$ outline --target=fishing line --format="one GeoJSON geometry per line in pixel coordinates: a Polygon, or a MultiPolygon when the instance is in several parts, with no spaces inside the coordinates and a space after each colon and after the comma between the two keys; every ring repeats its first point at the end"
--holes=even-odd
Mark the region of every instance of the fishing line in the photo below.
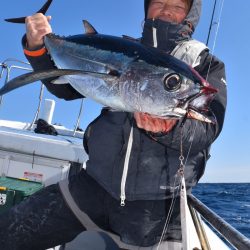
{"type": "MultiPolygon", "coordinates": [[[[214,42],[212,48],[211,55],[215,54],[214,53],[215,48],[219,31],[221,19],[224,5],[224,0],[222,0],[219,14],[219,18],[217,23],[217,27],[215,35],[214,42]]],[[[195,126],[193,134],[193,138],[190,145],[186,158],[184,166],[185,168],[191,150],[195,134],[196,134],[196,132],[198,121],[196,121],[195,124],[195,126]]],[[[207,80],[211,69],[212,59],[212,57],[211,57],[209,65],[207,74],[206,79],[207,80]]],[[[214,7],[216,6],[216,0],[215,3],[214,7]]],[[[214,17],[214,13],[215,9],[214,9],[213,14],[214,17]]],[[[213,22],[213,17],[212,20],[211,22],[213,22]]],[[[208,39],[210,35],[211,34],[209,34],[208,39]]]]}
{"type": "MultiPolygon", "coordinates": [[[[217,23],[217,27],[214,40],[214,43],[213,43],[211,55],[215,54],[214,53],[215,48],[219,31],[222,14],[224,5],[224,0],[222,0],[221,6],[219,14],[219,18],[217,23]]],[[[185,159],[185,163],[183,165],[183,174],[187,163],[191,151],[191,147],[192,148],[195,136],[198,124],[198,121],[195,121],[195,126],[192,135],[193,136],[185,159]]],[[[212,56],[209,63],[208,71],[207,74],[206,79],[207,81],[211,68],[212,60],[212,56]]],[[[210,37],[210,35],[211,29],[212,25],[211,24],[208,36],[207,45],[210,37]]],[[[213,12],[213,16],[214,18],[214,14],[217,0],[215,3],[213,12]]],[[[183,136],[182,132],[181,134],[181,138],[183,136]]],[[[181,182],[180,181],[179,188],[181,184],[181,182]]],[[[213,17],[212,19],[211,23],[213,21],[213,17]]]]}
{"type": "MultiPolygon", "coordinates": [[[[161,237],[156,250],[159,250],[159,248],[163,241],[167,233],[168,228],[173,211],[176,201],[178,194],[180,191],[182,180],[180,177],[179,183],[176,187],[176,181],[178,176],[182,176],[181,177],[184,175],[185,164],[183,164],[183,160],[185,159],[183,155],[183,127],[187,117],[185,116],[182,121],[180,127],[181,127],[180,146],[180,155],[179,159],[180,161],[180,165],[175,175],[174,184],[173,186],[177,188],[174,190],[172,198],[171,203],[167,216],[166,220],[162,233],[161,237]],[[182,171],[182,175],[181,173],[182,171]]],[[[186,159],[186,162],[190,152],[192,146],[192,142],[191,142],[186,159]]],[[[195,132],[195,128],[193,134],[194,137],[195,132]]],[[[197,127],[197,121],[195,124],[196,124],[197,127]]]]}
{"type": "MultiPolygon", "coordinates": [[[[214,43],[213,44],[211,55],[215,54],[214,53],[215,48],[217,40],[219,30],[220,26],[221,19],[224,5],[224,0],[222,0],[221,6],[219,14],[219,19],[217,23],[217,27],[215,35],[214,43]]],[[[193,139],[192,140],[188,151],[187,154],[184,166],[185,169],[185,167],[190,154],[194,139],[194,135],[195,136],[198,123],[196,120],[194,130],[192,134],[193,135],[193,139]]],[[[211,57],[207,74],[206,79],[207,80],[211,69],[212,59],[212,57],[211,57]]],[[[215,1],[215,5],[214,8],[216,6],[216,2],[215,1]]],[[[213,10],[213,14],[214,16],[214,12],[213,10]]],[[[212,20],[213,22],[213,19],[212,20]]],[[[210,37],[210,34],[209,35],[210,37]]]]}
{"type": "Polygon", "coordinates": [[[168,228],[173,211],[176,201],[178,194],[180,191],[182,179],[180,177],[179,183],[176,187],[177,175],[178,176],[180,171],[182,171],[184,176],[185,165],[186,166],[188,158],[189,158],[190,152],[193,144],[194,138],[195,135],[198,122],[196,120],[194,129],[192,133],[192,140],[188,150],[187,155],[184,159],[183,154],[183,127],[187,117],[184,117],[182,122],[181,123],[181,127],[180,146],[180,157],[179,157],[181,164],[180,162],[180,166],[175,175],[174,185],[173,186],[177,188],[174,190],[172,198],[171,203],[164,226],[161,237],[156,250],[159,250],[159,248],[164,240],[165,237],[167,233],[168,228]],[[183,161],[185,158],[185,162],[183,165],[183,161]]]}
{"type": "MultiPolygon", "coordinates": [[[[171,204],[163,230],[159,243],[156,250],[159,250],[160,245],[161,245],[164,240],[165,236],[167,233],[168,228],[175,204],[176,203],[177,195],[180,191],[182,183],[182,179],[184,176],[184,172],[187,161],[188,158],[192,147],[193,141],[191,143],[187,154],[185,163],[183,163],[183,161],[185,158],[183,156],[183,128],[182,126],[181,130],[180,147],[180,151],[181,151],[179,159],[180,161],[180,166],[175,176],[174,187],[177,179],[177,175],[182,176],[182,178],[180,178],[178,186],[177,186],[175,191],[174,191],[172,199],[171,204]]],[[[194,130],[192,134],[194,139],[194,137],[197,125],[198,122],[196,121],[194,130]]],[[[184,124],[185,119],[186,121],[185,117],[183,123],[182,125],[183,127],[184,124]]]]}
{"type": "Polygon", "coordinates": [[[181,178],[178,185],[176,187],[176,183],[179,171],[182,165],[183,156],[182,151],[182,139],[184,120],[185,122],[186,118],[183,118],[183,120],[181,123],[181,134],[180,143],[181,155],[179,158],[181,162],[180,166],[175,175],[173,186],[174,188],[173,195],[172,195],[170,207],[165,222],[162,232],[161,237],[157,246],[157,249],[155,250],[159,250],[159,249],[167,234],[168,229],[175,204],[176,202],[177,196],[179,192],[181,184],[181,178]]]}
{"type": "Polygon", "coordinates": [[[176,185],[176,181],[178,176],[181,177],[179,181],[179,183],[175,190],[174,190],[171,203],[168,214],[166,220],[163,230],[157,249],[158,250],[165,237],[167,233],[168,227],[170,223],[170,219],[172,215],[173,211],[176,201],[178,193],[180,193],[180,189],[182,184],[182,179],[184,176],[184,166],[183,162],[184,158],[183,153],[183,127],[186,120],[186,117],[184,117],[181,123],[180,127],[181,127],[180,146],[180,155],[179,159],[180,161],[180,165],[175,175],[174,186],[173,184],[174,188],[176,185]]]}
{"type": "MultiPolygon", "coordinates": [[[[170,220],[173,210],[174,205],[176,201],[177,197],[177,196],[174,191],[170,207],[166,220],[161,237],[157,247],[157,250],[159,250],[159,248],[164,239],[165,235],[166,235],[170,220]]],[[[217,27],[213,44],[212,49],[211,55],[215,54],[214,53],[215,48],[219,31],[222,14],[224,5],[224,0],[222,0],[222,1],[219,14],[219,19],[217,23],[217,27]]],[[[196,120],[194,129],[192,133],[192,138],[191,143],[188,149],[187,154],[185,158],[185,161],[183,165],[183,174],[191,151],[191,149],[193,145],[194,139],[196,132],[198,124],[198,120],[197,122],[196,120]]],[[[207,42],[207,46],[210,39],[211,30],[213,23],[214,16],[216,7],[217,1],[215,0],[211,22],[208,35],[207,42]]],[[[207,73],[206,80],[207,80],[211,69],[212,59],[212,57],[211,56],[207,73]]],[[[181,186],[181,179],[180,182],[177,188],[177,191],[179,191],[181,186]]],[[[181,132],[181,140],[182,142],[182,137],[183,135],[181,132]]],[[[176,176],[175,178],[175,183],[176,181],[176,176]]]]}
{"type": "Polygon", "coordinates": [[[171,201],[171,203],[167,217],[164,225],[161,237],[156,250],[159,250],[159,248],[164,240],[165,237],[167,233],[168,228],[170,221],[172,215],[173,209],[174,208],[177,197],[177,195],[179,191],[180,185],[177,186],[176,185],[176,182],[177,178],[177,174],[175,175],[174,186],[173,184],[174,188],[176,186],[176,187],[176,190],[174,190],[171,201]]]}

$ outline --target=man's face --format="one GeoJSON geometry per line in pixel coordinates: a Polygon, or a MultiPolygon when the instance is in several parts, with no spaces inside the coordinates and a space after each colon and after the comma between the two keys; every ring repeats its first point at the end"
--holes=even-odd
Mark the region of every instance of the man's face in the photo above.
{"type": "Polygon", "coordinates": [[[160,20],[176,23],[180,23],[184,20],[188,13],[188,5],[186,1],[187,0],[151,0],[148,10],[147,18],[156,19],[162,19],[160,20]]]}

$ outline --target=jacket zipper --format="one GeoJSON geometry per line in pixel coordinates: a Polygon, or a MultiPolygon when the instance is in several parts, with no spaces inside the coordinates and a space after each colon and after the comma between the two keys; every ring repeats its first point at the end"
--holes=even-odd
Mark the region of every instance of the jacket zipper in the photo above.
{"type": "Polygon", "coordinates": [[[128,173],[129,161],[131,153],[133,141],[133,127],[132,125],[130,132],[127,148],[126,153],[124,165],[122,177],[121,182],[121,190],[120,197],[121,201],[120,204],[121,206],[125,206],[126,195],[125,190],[127,175],[128,173]]]}

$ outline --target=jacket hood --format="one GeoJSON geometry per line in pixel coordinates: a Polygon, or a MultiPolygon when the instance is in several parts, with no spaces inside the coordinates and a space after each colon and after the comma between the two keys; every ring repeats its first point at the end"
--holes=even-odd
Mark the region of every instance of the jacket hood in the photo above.
{"type": "MultiPolygon", "coordinates": [[[[166,21],[163,21],[159,19],[145,19],[142,35],[141,41],[143,44],[155,47],[169,53],[175,48],[177,44],[181,43],[183,41],[190,39],[199,21],[201,12],[201,8],[202,0],[193,0],[188,14],[182,23],[177,24],[166,21]]],[[[145,12],[145,16],[147,16],[147,12],[149,4],[151,0],[145,0],[144,3],[145,12]]]]}
{"type": "MultiPolygon", "coordinates": [[[[191,6],[190,10],[186,18],[183,22],[186,23],[190,23],[192,24],[192,28],[193,32],[198,24],[200,18],[201,12],[202,0],[193,0],[191,6]]],[[[151,0],[144,0],[144,6],[145,16],[145,20],[146,20],[148,8],[149,4],[151,0]]]]}

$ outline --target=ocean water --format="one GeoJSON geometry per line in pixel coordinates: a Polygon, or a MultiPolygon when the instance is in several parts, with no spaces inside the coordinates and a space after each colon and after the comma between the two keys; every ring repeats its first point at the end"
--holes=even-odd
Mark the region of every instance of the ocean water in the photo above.
{"type": "Polygon", "coordinates": [[[211,184],[205,183],[201,183],[196,186],[193,190],[193,195],[197,197],[200,200],[208,207],[244,235],[250,239],[250,183],[218,183],[211,184]]]}

